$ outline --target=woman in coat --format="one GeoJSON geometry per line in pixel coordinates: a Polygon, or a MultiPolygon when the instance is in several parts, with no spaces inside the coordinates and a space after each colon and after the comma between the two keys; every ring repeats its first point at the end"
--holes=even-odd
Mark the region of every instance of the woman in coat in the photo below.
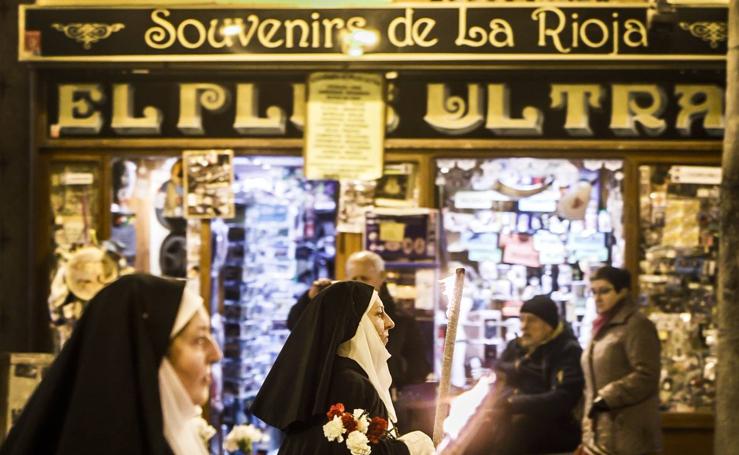
{"type": "MultiPolygon", "coordinates": [[[[357,432],[348,431],[329,440],[334,431],[323,427],[332,419],[328,414],[336,409],[335,405],[340,403],[349,414],[358,409],[366,411],[368,419],[381,418],[387,421],[390,429],[398,423],[389,392],[391,378],[387,363],[389,356],[385,346],[394,323],[385,312],[382,301],[372,287],[363,283],[351,281],[336,283],[321,291],[306,309],[291,333],[251,407],[252,413],[265,422],[286,432],[286,437],[279,451],[280,455],[348,455],[350,442],[357,432]]],[[[434,448],[430,438],[418,430],[398,438],[386,437],[368,443],[364,450],[354,453],[367,453],[368,448],[373,455],[433,455],[434,448]]]]}
{"type": "Polygon", "coordinates": [[[638,310],[637,306],[628,297],[630,278],[628,271],[608,266],[598,269],[591,278],[591,290],[594,297],[598,315],[593,324],[592,339],[582,355],[581,363],[585,378],[585,405],[583,421],[583,447],[586,453],[594,455],[637,455],[658,453],[661,449],[661,432],[658,395],[660,371],[660,344],[654,324],[638,310]]]}
{"type": "Polygon", "coordinates": [[[102,290],[91,300],[71,337],[30,399],[0,450],[1,455],[55,454],[62,455],[132,455],[207,455],[208,451],[201,435],[200,405],[207,403],[210,380],[210,365],[220,359],[221,352],[211,337],[209,319],[201,298],[185,288],[185,283],[142,274],[123,276],[102,290]]]}

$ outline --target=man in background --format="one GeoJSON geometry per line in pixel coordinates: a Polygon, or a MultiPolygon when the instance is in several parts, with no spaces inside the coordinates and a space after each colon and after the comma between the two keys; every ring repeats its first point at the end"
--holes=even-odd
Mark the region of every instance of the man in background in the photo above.
{"type": "Polygon", "coordinates": [[[581,439],[581,432],[578,420],[579,405],[583,391],[584,379],[580,363],[581,347],[567,325],[560,318],[557,306],[547,295],[540,295],[524,302],[520,310],[521,336],[508,344],[496,366],[497,380],[493,390],[485,400],[484,411],[479,414],[484,422],[476,422],[476,432],[472,446],[465,449],[465,455],[512,455],[571,452],[577,448],[581,439]]]}
{"type": "MultiPolygon", "coordinates": [[[[388,361],[390,371],[393,381],[392,387],[397,390],[406,385],[424,382],[425,378],[432,371],[426,356],[426,346],[414,316],[406,313],[397,308],[396,304],[389,292],[385,282],[386,276],[384,261],[379,255],[366,250],[352,254],[348,259],[346,265],[346,274],[347,280],[361,281],[374,287],[383,302],[386,312],[395,323],[395,328],[390,333],[387,348],[392,357],[388,361]]],[[[304,310],[314,297],[324,288],[332,283],[327,279],[319,279],[314,282],[309,290],[300,297],[298,301],[291,309],[288,317],[287,326],[291,330],[297,323],[304,310]]]]}

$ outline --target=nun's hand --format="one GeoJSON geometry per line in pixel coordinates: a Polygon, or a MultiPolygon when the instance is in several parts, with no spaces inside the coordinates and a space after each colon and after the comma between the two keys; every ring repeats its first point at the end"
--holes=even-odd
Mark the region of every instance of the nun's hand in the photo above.
{"type": "Polygon", "coordinates": [[[311,299],[315,298],[320,292],[327,287],[332,284],[331,280],[324,278],[320,278],[322,279],[315,280],[312,284],[310,288],[307,296],[311,299]]]}
{"type": "Polygon", "coordinates": [[[435,452],[435,448],[430,437],[421,431],[412,431],[398,438],[401,441],[406,444],[411,455],[433,455],[435,452]]]}

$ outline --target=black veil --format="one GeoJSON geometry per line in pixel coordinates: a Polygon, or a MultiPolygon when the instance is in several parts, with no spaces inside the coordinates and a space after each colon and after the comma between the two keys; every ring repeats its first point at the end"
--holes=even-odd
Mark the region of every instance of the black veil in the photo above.
{"type": "Polygon", "coordinates": [[[309,424],[317,416],[323,416],[329,407],[328,396],[338,345],[354,337],[361,319],[368,307],[374,290],[371,286],[355,281],[347,281],[333,284],[324,290],[309,304],[285,343],[257,396],[251,408],[252,413],[265,422],[283,430],[292,429],[309,424]]]}
{"type": "Polygon", "coordinates": [[[171,454],[163,434],[163,426],[158,384],[158,371],[160,363],[167,351],[170,332],[174,323],[184,288],[184,283],[142,274],[123,276],[99,292],[90,302],[71,336],[24,409],[0,450],[0,455],[59,454],[63,455],[110,454],[171,454]]]}

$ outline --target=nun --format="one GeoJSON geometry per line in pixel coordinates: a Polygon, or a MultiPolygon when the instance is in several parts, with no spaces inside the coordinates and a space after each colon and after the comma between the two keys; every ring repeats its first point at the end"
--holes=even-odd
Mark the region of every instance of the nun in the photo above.
{"type": "Polygon", "coordinates": [[[434,453],[433,443],[426,434],[417,430],[401,436],[393,435],[397,419],[389,391],[391,380],[387,362],[390,356],[385,346],[394,323],[387,314],[377,292],[368,284],[352,281],[334,283],[319,293],[306,310],[291,333],[268,375],[251,408],[252,413],[265,422],[284,431],[286,436],[279,450],[279,455],[345,455],[355,453],[425,455],[434,453]],[[387,433],[381,438],[373,438],[364,451],[353,452],[349,447],[351,437],[346,433],[334,439],[323,427],[330,421],[328,414],[336,404],[341,404],[348,414],[363,409],[367,418],[382,418],[388,423],[387,433]]]}
{"type": "Polygon", "coordinates": [[[184,288],[186,283],[142,274],[123,276],[99,292],[89,303],[69,340],[30,399],[0,450],[0,455],[50,454],[69,455],[104,454],[177,455],[204,455],[208,453],[201,431],[200,406],[207,402],[210,383],[210,365],[221,358],[221,353],[211,336],[209,318],[200,296],[184,288]]]}

